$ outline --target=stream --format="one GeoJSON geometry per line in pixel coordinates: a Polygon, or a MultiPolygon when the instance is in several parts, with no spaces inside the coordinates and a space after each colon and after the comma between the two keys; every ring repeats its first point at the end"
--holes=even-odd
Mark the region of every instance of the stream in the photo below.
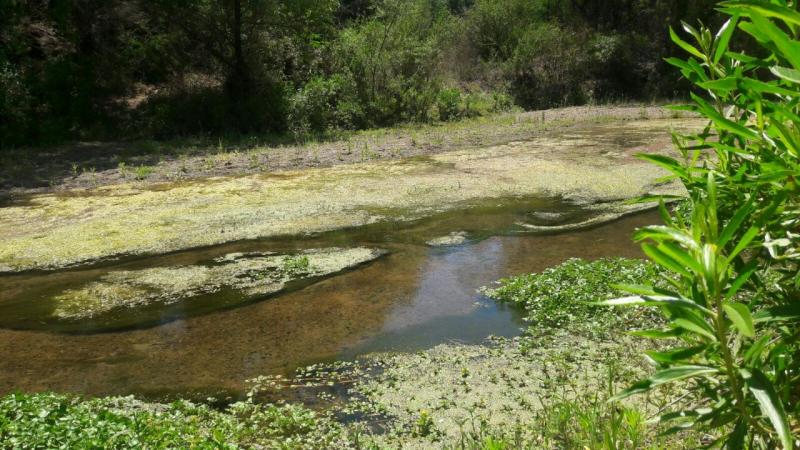
{"type": "Polygon", "coordinates": [[[519,223],[558,224],[579,222],[595,214],[557,199],[508,199],[470,206],[411,223],[384,223],[308,236],[245,241],[151,257],[127,258],[75,269],[52,272],[32,272],[0,276],[0,392],[47,390],[95,395],[139,395],[149,398],[180,396],[200,397],[222,393],[237,395],[246,390],[246,380],[264,374],[290,374],[295,368],[313,363],[352,359],[369,352],[422,350],[444,342],[479,343],[490,335],[511,337],[520,334],[524,324],[515,308],[498,305],[476,291],[502,277],[542,270],[572,257],[592,259],[609,256],[641,257],[641,253],[630,237],[633,229],[659,221],[656,212],[641,213],[581,231],[548,234],[527,232],[519,223]],[[100,324],[88,320],[66,324],[40,319],[45,299],[67,289],[81,286],[114,271],[204,263],[233,252],[288,252],[331,246],[385,249],[386,255],[339,274],[292,286],[280,294],[239,302],[235,292],[222,291],[188,302],[178,302],[163,308],[157,318],[138,318],[135,307],[100,324]],[[457,245],[429,246],[426,241],[460,231],[467,239],[457,245]]]}

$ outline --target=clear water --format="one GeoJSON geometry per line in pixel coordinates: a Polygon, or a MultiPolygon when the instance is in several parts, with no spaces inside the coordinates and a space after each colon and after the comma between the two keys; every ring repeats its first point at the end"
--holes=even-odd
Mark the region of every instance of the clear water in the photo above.
{"type": "Polygon", "coordinates": [[[133,393],[153,397],[168,395],[205,395],[243,392],[247,379],[264,374],[286,374],[299,366],[315,362],[354,358],[361,354],[378,351],[415,351],[445,342],[480,342],[489,335],[510,336],[518,335],[523,324],[517,311],[483,298],[476,290],[502,277],[541,270],[572,257],[641,256],[629,237],[635,228],[658,221],[655,213],[640,214],[587,230],[539,236],[523,232],[516,221],[569,223],[585,219],[590,213],[553,199],[510,199],[479,204],[414,223],[378,225],[294,239],[251,241],[60,272],[0,276],[0,392],[49,390],[97,395],[133,393]],[[98,323],[48,320],[48,299],[59,292],[82,285],[115,270],[200,263],[234,251],[288,251],[306,248],[357,245],[384,248],[389,254],[363,267],[307,285],[299,285],[282,295],[243,302],[227,291],[198,301],[178,303],[162,310],[143,313],[133,310],[98,323]],[[455,231],[467,231],[469,241],[452,247],[428,247],[425,241],[455,231]]]}

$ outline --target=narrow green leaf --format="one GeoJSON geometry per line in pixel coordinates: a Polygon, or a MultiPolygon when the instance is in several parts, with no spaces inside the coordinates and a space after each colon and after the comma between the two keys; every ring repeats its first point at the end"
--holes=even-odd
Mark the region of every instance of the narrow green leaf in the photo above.
{"type": "Polygon", "coordinates": [[[683,165],[676,160],[667,156],[654,154],[636,154],[635,156],[640,159],[647,161],[660,166],[666,169],[676,175],[682,178],[686,178],[687,172],[683,165]]]}
{"type": "Polygon", "coordinates": [[[664,352],[652,351],[646,351],[645,353],[655,362],[663,364],[673,364],[690,358],[700,353],[707,348],[705,346],[693,346],[695,347],[678,348],[669,350],[664,352]]]}
{"type": "Polygon", "coordinates": [[[638,296],[639,295],[616,298],[591,303],[600,306],[652,306],[675,305],[695,309],[709,316],[713,316],[713,312],[706,308],[688,299],[671,296],[659,295],[654,295],[638,296]]]}
{"type": "Polygon", "coordinates": [[[769,17],[779,18],[788,24],[800,25],[800,14],[794,10],[764,1],[746,0],[740,0],[738,1],[726,1],[721,4],[723,12],[733,13],[750,16],[755,13],[769,17]]]}
{"type": "Polygon", "coordinates": [[[796,42],[777,26],[759,14],[750,14],[751,21],[762,33],[766,35],[773,44],[780,50],[781,56],[787,60],[795,69],[800,69],[800,43],[796,42]]]}
{"type": "Polygon", "coordinates": [[[675,228],[657,225],[655,226],[650,226],[639,229],[634,235],[634,240],[639,241],[645,239],[651,239],[660,242],[666,240],[678,242],[685,247],[695,250],[699,250],[699,245],[690,235],[683,231],[675,228]]]}
{"type": "Polygon", "coordinates": [[[702,113],[714,122],[714,125],[721,129],[725,130],[748,139],[754,139],[758,138],[758,133],[755,131],[743,126],[724,117],[713,107],[702,98],[693,93],[690,93],[691,98],[698,104],[702,113]]]}
{"type": "Polygon", "coordinates": [[[731,284],[727,291],[725,295],[725,299],[729,300],[734,297],[739,290],[747,281],[758,268],[758,259],[754,259],[749,262],[740,270],[738,275],[731,284]]]}
{"type": "Polygon", "coordinates": [[[740,419],[735,426],[732,432],[727,436],[725,444],[727,450],[740,450],[744,448],[745,442],[745,437],[746,437],[748,428],[745,419],[740,419]]]}
{"type": "Polygon", "coordinates": [[[754,197],[750,197],[752,198],[739,208],[729,222],[725,226],[718,240],[718,245],[723,248],[733,236],[746,218],[747,218],[754,208],[754,197]]]}
{"type": "Polygon", "coordinates": [[[699,83],[697,84],[704,89],[720,92],[724,92],[726,94],[738,88],[737,78],[733,77],[727,77],[723,78],[699,83]]]}
{"type": "Polygon", "coordinates": [[[730,40],[736,28],[736,25],[739,19],[738,15],[734,15],[722,26],[716,36],[716,46],[714,54],[713,61],[716,65],[718,63],[727,51],[730,40]]]}
{"type": "Polygon", "coordinates": [[[764,415],[768,417],[779,437],[784,450],[791,450],[793,447],[793,440],[784,408],[774,389],[769,379],[760,371],[756,369],[748,369],[742,368],[740,371],[750,391],[758,401],[761,410],[764,415]]]}
{"type": "Polygon", "coordinates": [[[783,67],[779,66],[774,66],[770,68],[771,72],[778,77],[791,82],[800,84],[800,71],[790,68],[783,67]]]}
{"type": "Polygon", "coordinates": [[[651,244],[646,243],[641,246],[643,252],[653,261],[671,271],[682,275],[688,278],[693,276],[691,272],[690,272],[678,262],[665,254],[655,246],[651,244]]]}
{"type": "Polygon", "coordinates": [[[619,284],[612,284],[611,287],[617,290],[633,294],[644,295],[658,295],[652,286],[641,285],[619,284]]]}
{"type": "Polygon", "coordinates": [[[681,329],[675,328],[676,329],[662,330],[641,330],[631,331],[626,334],[633,336],[642,337],[650,339],[665,339],[674,338],[679,336],[684,333],[681,329]]]}
{"type": "Polygon", "coordinates": [[[705,59],[704,55],[696,48],[683,40],[676,34],[674,30],[670,26],[669,31],[672,41],[680,47],[689,53],[701,59],[705,59]]]}
{"type": "Polygon", "coordinates": [[[796,97],[800,95],[800,91],[785,88],[772,84],[749,78],[744,78],[739,81],[742,88],[754,91],[760,93],[768,93],[796,97]]]}
{"type": "Polygon", "coordinates": [[[682,317],[676,319],[673,321],[675,325],[686,330],[706,337],[712,341],[716,341],[717,339],[712,328],[703,320],[690,317],[682,317]]]}
{"type": "Polygon", "coordinates": [[[658,245],[658,249],[691,270],[698,274],[702,272],[703,269],[700,263],[679,246],[670,242],[664,242],[658,245]]]}
{"type": "Polygon", "coordinates": [[[796,303],[763,309],[757,312],[753,316],[755,323],[764,322],[787,322],[800,321],[800,302],[796,302],[796,303]]]}
{"type": "Polygon", "coordinates": [[[744,361],[747,366],[757,367],[761,365],[761,357],[764,350],[769,342],[771,337],[768,335],[764,335],[753,343],[747,350],[744,355],[744,361]]]}
{"type": "Polygon", "coordinates": [[[729,302],[722,305],[727,316],[742,335],[752,338],[755,334],[752,316],[748,307],[741,303],[731,303],[729,302]]]}
{"type": "Polygon", "coordinates": [[[657,386],[667,383],[684,379],[705,375],[717,373],[719,370],[713,367],[693,365],[687,365],[664,369],[656,372],[650,377],[637,383],[610,399],[609,402],[617,401],[638,393],[645,392],[657,386]]]}
{"type": "Polygon", "coordinates": [[[751,226],[745,233],[739,241],[734,249],[728,257],[728,262],[732,261],[738,254],[746,248],[759,233],[759,227],[755,226],[751,226]]]}

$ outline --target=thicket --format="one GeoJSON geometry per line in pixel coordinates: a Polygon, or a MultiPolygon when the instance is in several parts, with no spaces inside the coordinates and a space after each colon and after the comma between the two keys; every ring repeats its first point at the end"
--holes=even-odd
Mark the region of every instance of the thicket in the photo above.
{"type": "Polygon", "coordinates": [[[39,1],[1,0],[0,15],[0,148],[86,138],[165,137],[179,135],[235,133],[311,133],[389,125],[402,121],[448,120],[511,107],[535,108],[627,99],[648,100],[675,96],[680,87],[679,77],[661,60],[674,50],[662,31],[680,18],[714,20],[713,2],[559,0],[204,0],[131,0],[39,1]]]}

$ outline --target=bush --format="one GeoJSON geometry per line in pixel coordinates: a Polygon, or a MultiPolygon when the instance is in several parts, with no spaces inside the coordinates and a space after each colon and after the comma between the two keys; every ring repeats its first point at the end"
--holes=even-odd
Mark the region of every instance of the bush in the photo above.
{"type": "Polygon", "coordinates": [[[286,85],[275,81],[265,81],[253,86],[250,94],[240,102],[228,94],[222,81],[210,76],[197,75],[186,79],[181,83],[174,83],[147,101],[138,112],[140,122],[146,123],[147,132],[159,137],[208,133],[279,131],[285,130],[287,104],[286,85]]]}
{"type": "Polygon", "coordinates": [[[462,102],[460,89],[454,88],[450,88],[448,89],[444,89],[439,92],[436,103],[439,119],[443,121],[449,121],[458,118],[461,114],[461,102],[462,102]]]}
{"type": "Polygon", "coordinates": [[[32,100],[24,81],[17,70],[9,63],[0,59],[0,117],[4,118],[0,123],[0,149],[25,143],[29,136],[29,119],[32,114],[32,100]]]}
{"type": "Polygon", "coordinates": [[[297,137],[312,133],[319,133],[332,129],[354,129],[362,126],[365,121],[364,114],[355,92],[355,82],[337,73],[330,78],[315,78],[311,80],[300,89],[289,99],[288,116],[288,128],[297,137]]]}
{"type": "Polygon", "coordinates": [[[633,295],[608,302],[619,305],[659,305],[670,326],[645,333],[649,337],[670,339],[672,350],[647,353],[656,365],[656,372],[619,395],[620,399],[668,383],[683,382],[687,392],[682,401],[659,418],[680,428],[696,427],[721,434],[713,446],[732,448],[793,448],[800,423],[800,392],[797,388],[800,371],[800,194],[800,146],[800,48],[793,30],[800,21],[796,11],[781,2],[722,2],[721,9],[732,17],[717,34],[683,24],[694,43],[687,42],[671,31],[674,42],[691,55],[687,60],[669,59],[706,96],[692,95],[693,103],[684,107],[708,120],[709,126],[699,134],[673,137],[682,159],[678,160],[657,154],[642,157],[669,170],[688,190],[691,208],[688,220],[661,208],[665,226],[646,227],[634,235],[650,258],[670,272],[670,288],[634,286],[627,288],[633,295]],[[762,57],[749,56],[728,49],[737,29],[743,30],[760,44],[762,57]]]}
{"type": "Polygon", "coordinates": [[[374,18],[360,23],[343,31],[339,38],[336,49],[338,69],[344,77],[355,81],[355,88],[359,103],[369,126],[381,126],[403,121],[426,121],[441,88],[437,70],[440,57],[439,41],[447,32],[450,17],[446,9],[426,0],[408,2],[397,0],[388,0],[381,3],[374,18]]]}
{"type": "Polygon", "coordinates": [[[590,89],[587,89],[588,71],[587,57],[580,37],[573,31],[568,32],[556,24],[548,23],[537,23],[526,28],[508,63],[511,92],[518,105],[530,109],[537,109],[583,103],[590,99],[590,89]]]}

